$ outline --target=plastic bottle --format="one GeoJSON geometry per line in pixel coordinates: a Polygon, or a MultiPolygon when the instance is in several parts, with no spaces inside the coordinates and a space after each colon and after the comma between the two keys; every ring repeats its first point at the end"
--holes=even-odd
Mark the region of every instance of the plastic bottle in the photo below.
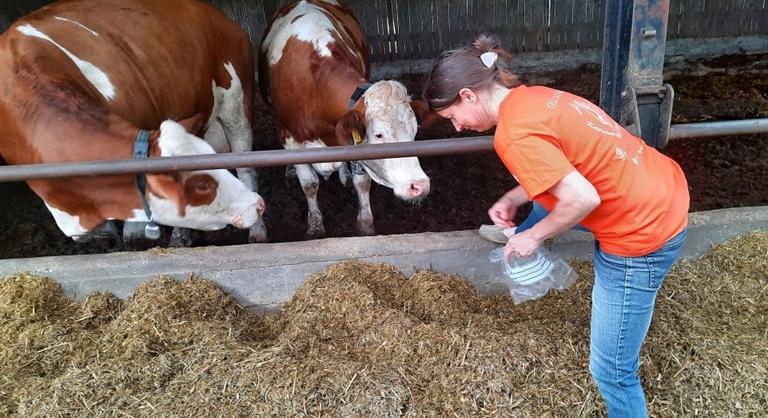
{"type": "Polygon", "coordinates": [[[542,297],[552,288],[563,290],[575,282],[578,277],[576,273],[564,259],[543,248],[539,248],[531,255],[527,257],[520,257],[515,254],[511,255],[508,262],[504,262],[503,256],[504,246],[491,251],[489,258],[490,262],[501,264],[501,279],[508,287],[513,300],[517,304],[542,297]]]}

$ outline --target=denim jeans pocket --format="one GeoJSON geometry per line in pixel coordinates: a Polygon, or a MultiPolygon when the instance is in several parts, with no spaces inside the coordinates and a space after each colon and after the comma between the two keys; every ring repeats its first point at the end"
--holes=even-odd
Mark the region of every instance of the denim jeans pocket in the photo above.
{"type": "Polygon", "coordinates": [[[649,288],[658,290],[661,286],[662,280],[665,274],[658,274],[658,261],[656,256],[655,258],[656,253],[652,253],[648,255],[643,257],[647,267],[648,275],[648,286],[649,288]]]}

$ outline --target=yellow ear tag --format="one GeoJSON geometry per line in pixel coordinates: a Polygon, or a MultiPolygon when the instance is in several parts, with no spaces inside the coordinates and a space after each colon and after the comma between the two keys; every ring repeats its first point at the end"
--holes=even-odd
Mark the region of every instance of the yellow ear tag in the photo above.
{"type": "Polygon", "coordinates": [[[353,141],[355,145],[361,144],[362,140],[360,133],[356,130],[353,130],[352,133],[353,141]]]}

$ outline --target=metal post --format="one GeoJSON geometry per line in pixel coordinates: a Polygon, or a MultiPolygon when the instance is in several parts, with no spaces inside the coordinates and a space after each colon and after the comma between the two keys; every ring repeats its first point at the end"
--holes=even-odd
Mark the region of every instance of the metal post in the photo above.
{"type": "Polygon", "coordinates": [[[671,85],[663,85],[663,71],[669,4],[669,0],[618,0],[607,2],[603,57],[603,68],[601,76],[601,106],[632,133],[641,137],[650,145],[659,148],[664,147],[668,139],[674,93],[671,85]]]}
{"type": "Polygon", "coordinates": [[[601,74],[600,105],[611,117],[618,121],[621,117],[622,99],[621,95],[625,88],[625,74],[627,66],[632,19],[633,0],[610,0],[605,2],[606,6],[604,29],[601,74]]]}

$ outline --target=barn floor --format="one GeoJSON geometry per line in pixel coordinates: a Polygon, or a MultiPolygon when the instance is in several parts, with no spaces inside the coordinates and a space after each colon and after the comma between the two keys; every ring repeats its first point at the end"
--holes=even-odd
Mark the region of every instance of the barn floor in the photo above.
{"type": "MultiPolygon", "coordinates": [[[[514,181],[492,153],[459,156],[424,158],[421,164],[432,180],[432,194],[421,204],[416,206],[397,200],[388,189],[377,186],[372,187],[371,198],[377,231],[382,234],[433,232],[474,229],[487,221],[486,210],[503,192],[514,186],[514,181]]],[[[687,175],[692,195],[692,211],[768,204],[768,158],[759,157],[768,155],[768,135],[745,136],[673,141],[664,151],[679,162],[687,175]]],[[[673,123],[763,117],[768,117],[768,54],[760,55],[723,57],[713,60],[694,62],[677,62],[667,68],[666,81],[674,86],[676,93],[673,123]]],[[[70,254],[98,253],[147,248],[149,243],[129,248],[105,241],[82,244],[74,243],[61,234],[41,201],[22,183],[0,183],[0,258],[12,258],[70,254]]],[[[306,203],[296,179],[286,179],[283,168],[261,169],[260,191],[267,201],[266,221],[271,241],[277,242],[304,240],[306,203]]],[[[355,235],[356,201],[354,190],[342,187],[335,176],[321,185],[319,202],[325,218],[326,232],[332,237],[355,235]]],[[[571,91],[597,101],[599,89],[599,68],[585,67],[579,70],[554,73],[522,74],[523,80],[530,84],[543,84],[571,91]]],[[[222,231],[198,236],[198,245],[225,245],[246,243],[246,232],[230,228],[222,231]]],[[[268,138],[261,148],[274,148],[274,124],[267,108],[260,104],[257,108],[256,131],[268,138]]],[[[422,133],[422,139],[455,136],[449,126],[441,125],[422,133]]],[[[419,92],[424,74],[401,77],[411,92],[419,92]]]]}
{"type": "MultiPolygon", "coordinates": [[[[587,371],[590,293],[593,277],[589,263],[575,264],[581,279],[569,289],[515,307],[507,296],[480,297],[462,277],[420,271],[407,278],[390,266],[352,262],[333,266],[309,279],[279,314],[259,317],[244,310],[208,281],[192,278],[183,283],[161,278],[143,284],[127,302],[105,294],[94,294],[77,304],[63,297],[60,286],[48,279],[19,275],[0,281],[0,415],[16,417],[85,416],[167,416],[475,416],[578,417],[606,415],[587,371]]],[[[652,416],[761,416],[768,407],[768,292],[768,234],[761,231],[726,242],[695,261],[679,263],[668,276],[657,301],[656,315],[641,357],[641,374],[652,416]]]]}

